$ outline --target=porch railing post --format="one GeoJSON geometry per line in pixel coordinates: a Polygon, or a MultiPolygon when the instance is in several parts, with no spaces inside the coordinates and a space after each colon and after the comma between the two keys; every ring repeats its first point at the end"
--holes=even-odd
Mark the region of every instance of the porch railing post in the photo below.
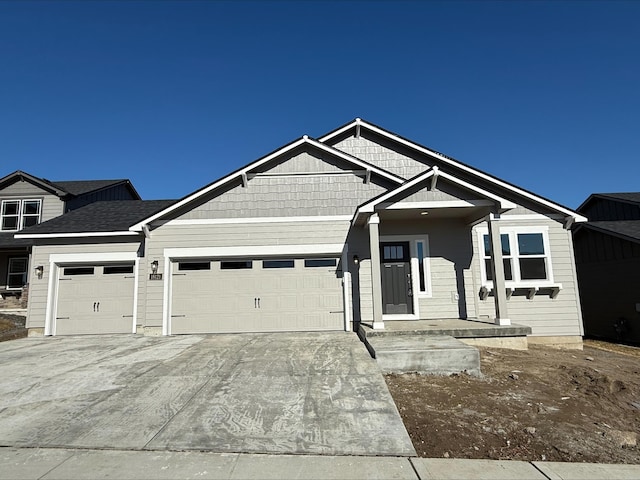
{"type": "Polygon", "coordinates": [[[510,325],[511,323],[508,317],[504,268],[501,239],[498,216],[491,214],[488,220],[488,230],[491,247],[491,267],[493,278],[493,289],[495,305],[495,324],[500,325],[510,325]]]}
{"type": "Polygon", "coordinates": [[[374,214],[369,217],[367,225],[368,225],[371,263],[372,300],[373,320],[372,329],[384,329],[384,324],[382,316],[382,295],[381,280],[380,257],[379,234],[379,226],[380,220],[378,214],[374,214]]]}

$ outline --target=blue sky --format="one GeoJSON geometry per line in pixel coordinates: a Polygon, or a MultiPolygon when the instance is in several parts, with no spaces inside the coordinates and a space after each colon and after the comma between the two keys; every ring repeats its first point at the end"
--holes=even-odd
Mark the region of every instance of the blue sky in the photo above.
{"type": "Polygon", "coordinates": [[[575,209],[591,192],[640,191],[640,1],[524,2],[340,2],[70,1],[0,1],[0,176],[18,169],[52,180],[130,178],[144,199],[179,198],[303,135],[316,137],[359,117],[575,209]]]}

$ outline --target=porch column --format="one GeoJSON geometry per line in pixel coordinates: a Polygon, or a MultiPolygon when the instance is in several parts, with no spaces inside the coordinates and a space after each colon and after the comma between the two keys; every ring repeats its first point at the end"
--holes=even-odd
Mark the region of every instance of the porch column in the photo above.
{"type": "Polygon", "coordinates": [[[507,301],[501,239],[499,224],[499,215],[490,214],[488,221],[488,230],[491,247],[491,266],[493,278],[493,289],[496,315],[495,320],[495,324],[500,325],[511,325],[507,310],[507,301]]]}
{"type": "Polygon", "coordinates": [[[380,265],[379,226],[380,220],[378,214],[372,214],[368,220],[369,240],[370,246],[371,268],[372,296],[373,323],[372,325],[373,329],[384,329],[384,324],[382,316],[382,299],[381,276],[380,265]]]}

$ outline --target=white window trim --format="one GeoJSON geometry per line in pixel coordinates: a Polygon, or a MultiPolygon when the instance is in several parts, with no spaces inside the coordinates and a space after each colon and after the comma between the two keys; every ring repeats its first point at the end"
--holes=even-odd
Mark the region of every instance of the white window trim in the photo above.
{"type": "MultiPolygon", "coordinates": [[[[548,231],[548,226],[504,226],[500,225],[500,235],[505,234],[509,236],[509,241],[511,254],[503,258],[511,258],[513,280],[506,280],[505,285],[507,288],[555,286],[553,273],[551,252],[548,231]],[[526,234],[529,233],[537,233],[542,234],[545,253],[545,265],[548,278],[543,280],[521,280],[520,275],[519,255],[517,237],[518,234],[526,234]]],[[[492,290],[494,281],[487,279],[487,274],[485,264],[485,257],[487,256],[484,249],[484,235],[489,235],[487,227],[479,227],[477,231],[478,248],[480,264],[482,286],[492,290]]],[[[532,257],[533,258],[540,258],[540,256],[532,257]]]]}
{"type": "MultiPolygon", "coordinates": [[[[0,206],[0,231],[4,231],[6,232],[10,231],[14,232],[22,230],[24,228],[23,224],[25,216],[24,211],[24,204],[27,202],[37,202],[38,206],[37,223],[40,223],[42,218],[42,199],[35,198],[17,199],[6,198],[1,201],[0,206]],[[4,229],[2,228],[4,217],[13,217],[17,215],[4,215],[4,205],[11,202],[18,202],[17,225],[17,229],[4,229]]],[[[36,217],[36,214],[26,214],[27,217],[36,217]]]]}

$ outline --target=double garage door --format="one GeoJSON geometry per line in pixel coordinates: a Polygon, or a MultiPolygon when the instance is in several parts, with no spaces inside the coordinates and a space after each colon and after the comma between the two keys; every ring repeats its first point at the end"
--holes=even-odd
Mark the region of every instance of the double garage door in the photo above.
{"type": "Polygon", "coordinates": [[[270,259],[253,258],[249,259],[193,259],[172,261],[171,315],[170,334],[209,333],[344,330],[344,310],[340,275],[337,258],[286,258],[270,259]]]}
{"type": "Polygon", "coordinates": [[[134,290],[135,282],[134,263],[129,264],[105,265],[59,266],[59,275],[55,330],[55,335],[94,334],[133,333],[134,290]]]}

